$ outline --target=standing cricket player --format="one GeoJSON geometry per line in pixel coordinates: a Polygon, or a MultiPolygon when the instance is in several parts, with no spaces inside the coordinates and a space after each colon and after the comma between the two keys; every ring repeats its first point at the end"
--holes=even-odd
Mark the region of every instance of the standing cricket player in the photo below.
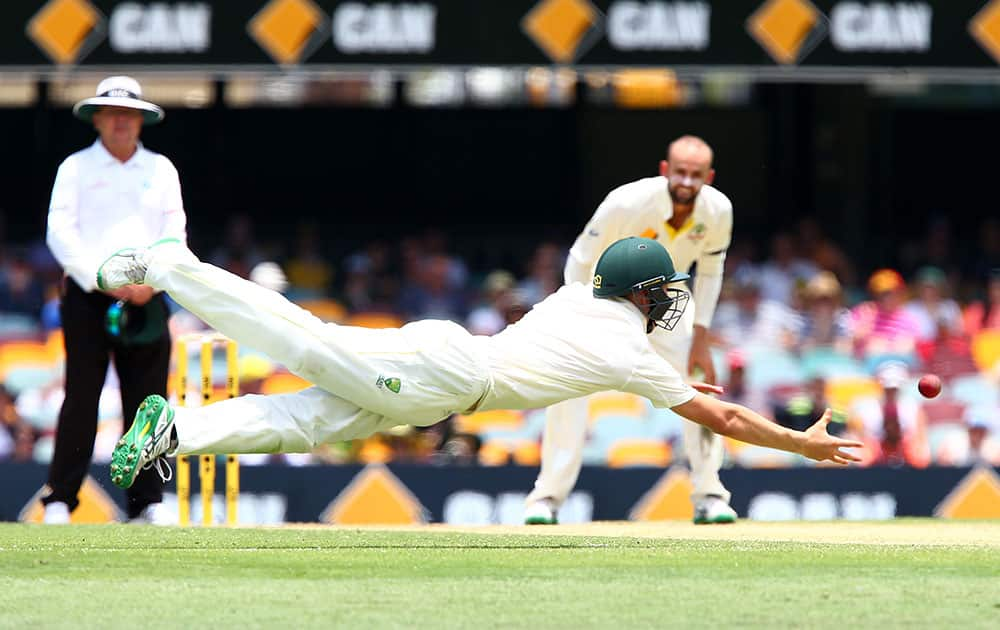
{"type": "MultiPolygon", "coordinates": [[[[669,334],[661,328],[651,328],[650,343],[683,376],[699,370],[703,381],[715,384],[715,372],[709,351],[708,332],[722,284],[725,255],[731,239],[732,204],[725,195],[710,185],[714,177],[712,149],[700,138],[684,135],[668,147],[667,160],[660,163],[660,177],[645,178],[617,188],[607,196],[570,250],[564,273],[566,284],[590,283],[598,257],[610,243],[630,235],[656,239],[668,250],[678,271],[688,272],[697,263],[693,295],[694,309],[688,308],[675,333],[669,334]]],[[[557,511],[575,485],[580,469],[588,416],[587,398],[566,401],[548,408],[540,474],[527,500],[525,524],[556,524],[557,511]]],[[[684,421],[684,445],[691,468],[695,524],[732,523],[737,513],[728,505],[730,494],[718,479],[724,453],[721,437],[699,425],[684,421]]]]}
{"type": "Polygon", "coordinates": [[[97,284],[103,291],[128,284],[145,284],[166,292],[180,304],[226,336],[262,351],[316,386],[293,394],[242,396],[199,408],[172,408],[161,395],[148,396],[112,455],[111,476],[114,484],[129,488],[141,468],[155,466],[164,479],[171,477],[164,456],[175,454],[308,452],[320,444],[363,437],[403,424],[429,426],[456,412],[469,413],[479,410],[536,408],[601,391],[628,391],[738,440],[846,464],[859,458],[843,449],[862,445],[827,434],[830,411],[805,432],[790,431],[745,408],[698,392],[722,390],[706,384],[688,384],[652,347],[647,333],[652,326],[674,330],[691,297],[681,283],[689,276],[675,271],[668,252],[655,240],[631,237],[610,245],[598,261],[593,286],[572,283],[545,299],[520,320],[492,337],[476,336],[450,321],[426,320],[391,329],[367,329],[326,323],[276,293],[201,261],[177,242],[119,251],[99,267],[97,284]]]}

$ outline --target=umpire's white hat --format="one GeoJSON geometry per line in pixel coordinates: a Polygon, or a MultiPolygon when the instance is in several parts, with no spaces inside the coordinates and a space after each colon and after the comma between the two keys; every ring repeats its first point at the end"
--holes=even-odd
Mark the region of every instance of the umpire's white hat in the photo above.
{"type": "Polygon", "coordinates": [[[76,117],[87,122],[91,122],[93,114],[99,107],[106,106],[122,107],[136,109],[142,111],[145,125],[156,124],[164,118],[164,110],[156,104],[143,100],[141,86],[135,79],[127,76],[112,76],[101,81],[96,90],[96,96],[82,100],[74,106],[73,112],[76,117]]]}

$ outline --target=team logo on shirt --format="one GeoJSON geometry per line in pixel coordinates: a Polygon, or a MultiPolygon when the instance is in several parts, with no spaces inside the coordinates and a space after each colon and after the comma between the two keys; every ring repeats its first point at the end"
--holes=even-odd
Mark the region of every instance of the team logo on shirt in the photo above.
{"type": "Polygon", "coordinates": [[[706,225],[702,223],[697,223],[692,229],[688,235],[688,238],[693,241],[699,241],[703,239],[707,234],[707,229],[706,225]]]}
{"type": "Polygon", "coordinates": [[[380,374],[375,385],[380,389],[385,388],[397,394],[400,392],[401,386],[401,379],[394,377],[389,377],[387,378],[380,374]]]}

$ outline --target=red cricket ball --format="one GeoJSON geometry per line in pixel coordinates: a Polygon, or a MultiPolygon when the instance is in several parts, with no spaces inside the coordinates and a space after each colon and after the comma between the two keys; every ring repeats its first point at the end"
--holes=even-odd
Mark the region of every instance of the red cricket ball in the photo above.
{"type": "Polygon", "coordinates": [[[940,378],[933,374],[926,374],[920,378],[918,385],[918,389],[921,395],[927,398],[933,398],[940,394],[942,387],[942,383],[940,378]]]}

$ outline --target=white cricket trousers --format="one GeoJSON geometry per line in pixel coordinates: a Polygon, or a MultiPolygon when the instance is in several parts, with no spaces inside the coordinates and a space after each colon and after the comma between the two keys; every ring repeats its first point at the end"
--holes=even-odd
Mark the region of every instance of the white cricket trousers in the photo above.
{"type": "Polygon", "coordinates": [[[177,454],[306,452],[323,443],[362,438],[404,423],[427,427],[455,412],[473,408],[489,388],[488,372],[472,336],[455,323],[434,320],[413,323],[398,329],[375,330],[326,323],[272,291],[201,261],[182,248],[156,247],[147,271],[146,283],[169,294],[177,302],[218,331],[245,346],[261,351],[316,386],[297,393],[270,396],[247,395],[199,408],[174,408],[178,442],[177,454]]]}
{"type": "MultiPolygon", "coordinates": [[[[526,499],[527,504],[548,498],[558,507],[564,502],[576,483],[582,464],[582,454],[587,431],[589,397],[579,397],[548,406],[543,437],[541,468],[533,489],[526,499]]],[[[682,418],[684,449],[691,468],[692,502],[709,495],[721,496],[728,504],[731,495],[721,482],[719,473],[724,457],[724,445],[721,437],[698,423],[682,418]]],[[[687,308],[674,333],[658,329],[651,334],[651,341],[658,352],[681,374],[685,374],[693,331],[693,308],[687,308]]]]}

